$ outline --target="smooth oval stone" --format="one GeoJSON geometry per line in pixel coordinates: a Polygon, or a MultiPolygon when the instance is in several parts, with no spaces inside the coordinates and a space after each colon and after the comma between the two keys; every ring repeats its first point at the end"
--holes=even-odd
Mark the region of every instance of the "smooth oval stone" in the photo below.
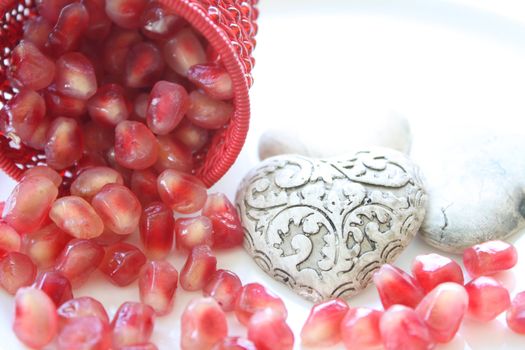
{"type": "Polygon", "coordinates": [[[337,297],[349,297],[364,289],[370,282],[373,274],[382,264],[392,263],[414,237],[422,223],[425,211],[426,195],[416,166],[404,155],[396,151],[380,148],[358,152],[350,157],[326,160],[319,160],[293,155],[281,156],[267,159],[245,177],[238,190],[236,199],[245,233],[245,248],[261,268],[272,277],[286,285],[300,295],[314,302],[337,297]]]}

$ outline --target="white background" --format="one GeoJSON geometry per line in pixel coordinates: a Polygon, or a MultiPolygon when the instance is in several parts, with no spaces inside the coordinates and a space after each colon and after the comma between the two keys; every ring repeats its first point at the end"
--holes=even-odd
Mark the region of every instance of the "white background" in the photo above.
{"type": "MultiPolygon", "coordinates": [[[[256,56],[255,85],[252,90],[253,113],[251,130],[244,150],[236,164],[214,190],[226,192],[232,199],[241,176],[257,163],[257,139],[267,127],[278,125],[284,119],[297,121],[297,132],[305,128],[314,128],[329,115],[337,115],[341,119],[334,127],[348,129],[348,137],[366,126],[366,121],[358,117],[378,108],[403,114],[410,120],[414,136],[413,152],[420,157],[431,142],[447,142],[447,134],[453,131],[472,132],[477,129],[523,133],[525,109],[525,7],[520,1],[502,0],[412,0],[337,1],[333,0],[262,0],[260,26],[256,56]]],[[[289,312],[289,322],[297,335],[311,305],[264,274],[242,250],[218,254],[220,267],[234,270],[244,282],[260,281],[285,299],[289,312]]],[[[493,323],[481,324],[467,320],[451,343],[437,348],[450,350],[473,349],[523,349],[525,337],[512,334],[506,327],[502,316],[493,323]]],[[[91,282],[75,292],[75,296],[92,295],[103,302],[111,316],[122,302],[139,299],[136,284],[126,288],[117,288],[110,285],[97,273],[91,282]]],[[[199,297],[200,293],[188,293],[178,289],[175,309],[171,315],[157,320],[153,340],[163,350],[178,349],[179,319],[183,308],[191,298],[199,297]]],[[[0,349],[24,349],[11,332],[12,312],[12,298],[0,290],[0,349]]],[[[525,257],[513,271],[498,276],[514,294],[525,289],[525,257]]],[[[435,251],[417,238],[395,263],[408,270],[413,256],[435,251]]],[[[348,302],[352,306],[380,307],[376,291],[371,287],[348,302]]],[[[14,184],[0,174],[0,199],[5,199],[14,184]]],[[[230,316],[231,334],[245,335],[245,330],[230,316]]],[[[518,236],[511,238],[523,255],[525,251],[525,239],[518,236]]],[[[182,266],[184,257],[176,252],[170,259],[179,270],[182,266]]],[[[298,336],[295,349],[301,349],[298,336]]]]}

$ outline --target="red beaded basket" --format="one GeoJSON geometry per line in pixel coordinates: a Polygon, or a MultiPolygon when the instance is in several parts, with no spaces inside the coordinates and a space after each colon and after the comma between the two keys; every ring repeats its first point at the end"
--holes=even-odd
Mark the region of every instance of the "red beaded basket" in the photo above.
{"type": "MultiPolygon", "coordinates": [[[[222,177],[235,161],[244,144],[249,125],[250,112],[249,89],[253,82],[250,73],[254,64],[252,53],[255,46],[256,22],[258,11],[256,7],[258,0],[158,0],[184,18],[205,37],[220,55],[224,66],[231,76],[235,94],[234,99],[235,113],[229,124],[225,128],[215,131],[208,146],[195,155],[195,172],[209,188],[222,177]]],[[[6,77],[6,67],[9,63],[10,52],[18,43],[22,35],[22,28],[25,20],[35,15],[34,0],[0,0],[0,45],[2,49],[0,53],[0,100],[3,104],[12,97],[13,91],[6,77]]],[[[11,140],[0,133],[0,168],[15,180],[19,180],[24,170],[37,164],[45,163],[45,156],[41,153],[24,146],[13,146],[11,140]]]]}

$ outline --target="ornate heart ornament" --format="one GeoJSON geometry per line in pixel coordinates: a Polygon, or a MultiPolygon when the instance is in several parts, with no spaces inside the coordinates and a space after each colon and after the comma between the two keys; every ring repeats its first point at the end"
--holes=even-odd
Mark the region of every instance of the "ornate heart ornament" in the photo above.
{"type": "Polygon", "coordinates": [[[294,155],[279,156],[265,160],[245,177],[237,191],[236,202],[245,232],[245,248],[261,268],[272,277],[286,285],[300,295],[314,302],[336,297],[350,297],[366,287],[370,282],[374,273],[382,264],[392,262],[404,249],[416,234],[424,218],[426,198],[418,168],[404,155],[395,150],[379,149],[357,152],[354,156],[327,160],[311,159],[294,155]]]}

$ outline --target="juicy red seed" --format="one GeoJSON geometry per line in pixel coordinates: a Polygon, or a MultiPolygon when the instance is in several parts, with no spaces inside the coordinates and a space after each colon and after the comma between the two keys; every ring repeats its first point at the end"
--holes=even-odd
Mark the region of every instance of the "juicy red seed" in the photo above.
{"type": "Polygon", "coordinates": [[[181,350],[207,349],[211,349],[213,345],[227,336],[228,331],[228,327],[225,313],[216,302],[213,298],[200,298],[192,301],[188,304],[183,313],[181,319],[181,350]]]}
{"type": "Polygon", "coordinates": [[[69,118],[60,117],[53,120],[47,132],[47,142],[45,146],[46,161],[49,166],[57,170],[62,170],[73,165],[79,160],[81,159],[83,151],[83,143],[82,132],[76,120],[69,118]]]}
{"type": "Polygon", "coordinates": [[[119,350],[158,350],[157,346],[155,344],[151,343],[143,343],[141,344],[137,344],[121,347],[117,349],[119,350]]]}
{"type": "Polygon", "coordinates": [[[25,345],[31,348],[40,349],[50,343],[56,335],[58,328],[58,321],[56,308],[53,302],[43,291],[33,288],[23,288],[18,290],[15,297],[15,313],[13,325],[13,330],[18,339],[25,345]]]}
{"type": "Polygon", "coordinates": [[[506,317],[506,321],[509,328],[513,331],[519,334],[525,334],[525,291],[517,294],[513,300],[511,305],[507,312],[506,317]]]}
{"type": "Polygon", "coordinates": [[[141,93],[135,98],[134,107],[134,113],[137,118],[142,121],[144,120],[145,121],[147,117],[147,112],[149,104],[149,94],[145,93],[141,93]]]}
{"type": "Polygon", "coordinates": [[[285,320],[287,316],[287,310],[282,300],[259,283],[251,283],[244,286],[237,297],[235,305],[235,313],[238,320],[244,325],[248,325],[251,317],[258,312],[266,309],[270,309],[281,316],[285,320]]]}
{"type": "Polygon", "coordinates": [[[412,274],[426,293],[428,293],[441,283],[448,282],[454,282],[463,285],[464,281],[463,273],[458,263],[446,257],[436,254],[429,254],[425,255],[420,255],[415,258],[412,264],[412,274]]]}
{"type": "Polygon", "coordinates": [[[486,322],[493,320],[500,314],[510,307],[511,302],[508,290],[497,281],[490,277],[479,277],[464,285],[469,297],[468,313],[471,317],[479,321],[486,322]]]}
{"type": "Polygon", "coordinates": [[[206,129],[220,129],[231,119],[234,113],[233,105],[228,102],[213,99],[205,94],[197,90],[194,91],[189,94],[190,102],[190,106],[186,115],[189,121],[196,125],[206,129]]]}
{"type": "Polygon", "coordinates": [[[0,284],[9,294],[14,295],[19,288],[29,286],[34,282],[37,270],[35,265],[27,255],[16,252],[9,252],[0,262],[0,284]]]}
{"type": "Polygon", "coordinates": [[[237,211],[235,207],[223,193],[216,193],[214,194],[210,194],[202,210],[202,214],[211,220],[213,228],[213,239],[215,248],[224,249],[231,248],[242,245],[244,238],[244,232],[237,211]]]}
{"type": "Polygon", "coordinates": [[[74,237],[82,239],[89,239],[97,237],[101,235],[104,229],[104,225],[101,219],[90,204],[81,197],[73,196],[68,196],[56,200],[51,209],[49,216],[54,223],[62,230],[74,237]]]}
{"type": "Polygon", "coordinates": [[[21,251],[29,256],[35,264],[41,268],[47,268],[53,266],[56,260],[71,237],[66,234],[65,232],[58,228],[55,224],[52,223],[34,233],[23,235],[22,240],[21,251]]]}
{"type": "Polygon", "coordinates": [[[180,17],[173,13],[167,8],[157,1],[150,1],[141,17],[141,29],[143,34],[150,39],[159,40],[167,39],[167,38],[185,25],[185,21],[180,17]]]}
{"type": "Polygon", "coordinates": [[[141,240],[144,246],[147,255],[154,259],[163,259],[171,252],[173,245],[173,228],[174,224],[173,213],[164,203],[154,202],[145,208],[142,214],[140,222],[140,232],[141,240]]]}
{"type": "Polygon", "coordinates": [[[411,349],[412,350],[425,350],[433,348],[429,331],[427,327],[414,310],[403,305],[393,305],[382,315],[380,322],[380,330],[385,350],[411,349]]]}
{"type": "Polygon", "coordinates": [[[169,67],[182,76],[186,76],[190,67],[195,66],[193,65],[206,63],[206,54],[204,49],[198,38],[192,30],[187,28],[178,32],[178,33],[165,43],[163,51],[164,51],[164,57],[169,67]]]}
{"type": "Polygon", "coordinates": [[[34,287],[44,291],[51,299],[55,304],[58,307],[67,301],[73,299],[72,287],[70,282],[65,276],[58,272],[54,271],[49,271],[43,273],[39,275],[35,282],[34,287]]]}
{"type": "Polygon", "coordinates": [[[68,278],[74,287],[77,287],[84,283],[89,277],[93,271],[95,271],[100,264],[104,256],[104,248],[89,240],[75,239],[68,243],[56,261],[55,270],[61,273],[68,278]]]}
{"type": "Polygon", "coordinates": [[[221,269],[216,271],[203,289],[203,295],[214,298],[225,312],[233,311],[235,307],[235,301],[242,288],[242,282],[236,274],[230,271],[221,269]]]}
{"type": "Polygon", "coordinates": [[[9,252],[19,251],[21,247],[21,239],[19,234],[12,227],[5,223],[0,222],[0,259],[4,257],[9,252]]]}
{"type": "Polygon", "coordinates": [[[93,40],[100,41],[106,38],[110,33],[112,24],[111,21],[107,15],[105,9],[105,0],[81,0],[82,4],[86,7],[89,15],[89,24],[86,31],[86,37],[93,40]]]}
{"type": "Polygon", "coordinates": [[[76,0],[36,0],[37,9],[39,14],[48,21],[53,24],[58,20],[61,10],[67,5],[75,1],[76,0]]]}
{"type": "Polygon", "coordinates": [[[50,34],[48,38],[47,47],[56,57],[66,52],[78,49],[82,37],[89,25],[89,15],[85,6],[81,3],[75,2],[64,7],[61,11],[57,22],[50,34]]]}
{"type": "Polygon", "coordinates": [[[87,100],[93,96],[97,90],[97,82],[95,72],[93,65],[85,55],[77,52],[73,52],[71,53],[67,53],[60,57],[57,62],[57,70],[55,82],[57,91],[63,95],[79,99],[87,100]]]}
{"type": "Polygon", "coordinates": [[[116,243],[106,249],[106,253],[99,267],[102,273],[103,273],[109,278],[111,282],[119,286],[125,286],[130,284],[138,278],[141,269],[145,264],[147,259],[140,249],[133,245],[126,243],[116,243]]]}
{"type": "Polygon", "coordinates": [[[57,310],[61,325],[64,325],[71,322],[73,320],[78,318],[91,317],[95,317],[99,319],[103,323],[109,325],[110,320],[106,311],[104,307],[100,302],[93,298],[89,297],[81,297],[79,298],[71,299],[62,304],[57,310]]]}
{"type": "Polygon", "coordinates": [[[110,184],[123,184],[123,179],[121,174],[117,171],[108,167],[93,167],[83,171],[72,183],[70,189],[72,195],[78,196],[90,201],[96,194],[100,192],[105,185],[110,184]]]}
{"type": "Polygon", "coordinates": [[[47,166],[35,166],[25,171],[22,178],[23,181],[23,179],[35,176],[40,176],[48,178],[49,180],[53,182],[56,187],[59,187],[62,182],[62,178],[60,174],[54,170],[47,166]]]}
{"type": "Polygon", "coordinates": [[[120,85],[114,84],[107,84],[101,87],[100,87],[96,94],[90,99],[87,106],[90,115],[93,120],[103,125],[113,127],[122,121],[127,120],[129,116],[129,112],[127,107],[128,103],[125,97],[125,91],[120,85]]]}
{"type": "Polygon", "coordinates": [[[126,59],[125,68],[125,80],[126,86],[134,88],[141,88],[153,86],[154,83],[160,79],[164,69],[164,62],[160,51],[155,44],[147,42],[142,42],[134,45],[130,50],[126,59]]]}
{"type": "Polygon", "coordinates": [[[149,101],[149,106],[147,112],[147,119],[148,125],[153,132],[159,135],[166,135],[173,131],[183,118],[189,107],[189,98],[187,93],[183,86],[173,83],[165,81],[159,81],[154,86],[150,94],[149,101]]]}
{"type": "Polygon", "coordinates": [[[140,171],[134,171],[131,177],[131,189],[139,199],[143,206],[146,206],[153,202],[160,200],[157,190],[157,176],[155,172],[151,170],[142,170],[140,171]]]}
{"type": "Polygon", "coordinates": [[[117,348],[130,345],[145,343],[149,341],[153,330],[155,318],[154,310],[149,306],[141,303],[131,302],[125,302],[118,309],[112,321],[111,325],[113,332],[113,346],[117,348]]]}
{"type": "Polygon", "coordinates": [[[188,72],[188,79],[209,96],[214,99],[221,100],[228,100],[233,98],[234,94],[232,81],[230,76],[222,66],[215,64],[203,64],[201,65],[196,65],[191,67],[188,72]]]}
{"type": "Polygon", "coordinates": [[[217,260],[213,255],[209,247],[204,245],[195,247],[192,249],[181,271],[180,278],[180,283],[183,289],[189,291],[195,291],[203,289],[204,287],[211,279],[216,270],[217,260]]]}
{"type": "Polygon", "coordinates": [[[141,274],[139,281],[140,301],[150,306],[154,309],[156,314],[159,316],[167,315],[171,310],[173,306],[174,298],[177,287],[178,279],[178,272],[168,261],[149,261],[145,266],[141,274]]]}
{"type": "Polygon", "coordinates": [[[19,89],[25,88],[35,90],[40,90],[49,86],[55,77],[56,68],[55,63],[45,56],[35,45],[30,42],[23,41],[14,48],[11,57],[11,63],[8,67],[8,76],[10,81],[13,86],[19,89]]]}
{"type": "Polygon", "coordinates": [[[109,18],[119,26],[123,28],[131,29],[140,27],[140,19],[141,15],[145,9],[147,4],[147,0],[106,0],[106,12],[109,18]]]}
{"type": "Polygon", "coordinates": [[[110,348],[111,342],[111,332],[108,324],[103,322],[96,317],[81,317],[72,320],[61,329],[57,339],[58,350],[105,350],[110,348]]]}
{"type": "Polygon", "coordinates": [[[5,105],[1,112],[1,118],[7,122],[4,133],[12,132],[18,135],[23,142],[30,140],[40,123],[45,119],[46,109],[45,101],[39,94],[32,90],[27,89],[23,89],[18,93],[5,105]]]}
{"type": "Polygon", "coordinates": [[[497,272],[513,268],[517,262],[518,256],[516,248],[512,245],[502,241],[490,241],[480,244],[479,244],[465,250],[463,256],[464,265],[468,273],[473,277],[493,274],[497,272]]]}
{"type": "Polygon", "coordinates": [[[243,338],[235,337],[226,337],[221,341],[215,344],[215,346],[210,350],[257,350],[254,343],[249,340],[243,338]]]}
{"type": "Polygon", "coordinates": [[[346,348],[350,349],[354,347],[357,349],[369,350],[382,348],[382,341],[379,326],[381,317],[383,312],[366,308],[351,308],[342,320],[340,329],[343,342],[346,348]]]}
{"type": "Polygon", "coordinates": [[[52,85],[45,90],[44,98],[45,96],[46,103],[48,110],[48,114],[54,116],[60,116],[74,118],[79,118],[84,116],[87,112],[87,105],[85,100],[63,95],[56,91],[56,85],[52,85]]]}
{"type": "Polygon", "coordinates": [[[32,43],[40,49],[43,49],[47,41],[52,28],[51,24],[44,18],[39,16],[28,20],[24,22],[23,28],[24,32],[23,39],[32,43]]]}
{"type": "Polygon", "coordinates": [[[201,149],[205,146],[209,139],[209,134],[208,130],[199,127],[193,124],[184,118],[175,130],[173,134],[176,140],[180,141],[184,146],[193,152],[199,151],[201,149]]]}
{"type": "Polygon", "coordinates": [[[113,31],[105,42],[105,45],[103,55],[104,68],[110,73],[118,76],[122,75],[124,71],[125,62],[129,51],[133,45],[142,41],[141,35],[135,30],[124,30],[115,28],[113,31]]]}
{"type": "Polygon", "coordinates": [[[107,151],[114,146],[114,130],[110,128],[104,128],[94,122],[89,122],[83,125],[84,140],[86,152],[93,153],[103,153],[107,151]]]}
{"type": "Polygon", "coordinates": [[[115,159],[121,166],[135,170],[143,170],[153,165],[157,161],[159,148],[157,140],[150,130],[142,123],[134,121],[123,121],[117,125],[115,132],[115,159]]]}
{"type": "Polygon", "coordinates": [[[194,218],[181,218],[176,220],[174,230],[175,232],[177,249],[182,250],[191,250],[194,246],[203,245],[213,246],[213,229],[211,221],[207,216],[199,216],[194,218]]]}
{"type": "Polygon", "coordinates": [[[397,267],[387,264],[385,264],[376,272],[373,278],[383,306],[386,309],[395,304],[405,305],[411,307],[416,307],[424,296],[424,293],[422,289],[412,277],[397,267]]]}
{"type": "Polygon", "coordinates": [[[206,202],[207,192],[205,185],[201,180],[194,176],[171,169],[168,169],[161,173],[157,179],[158,192],[163,202],[177,212],[183,214],[191,214],[201,209],[206,202]]]}
{"type": "Polygon", "coordinates": [[[167,169],[172,169],[189,173],[193,167],[193,156],[190,150],[180,143],[172,138],[169,134],[165,136],[158,136],[159,152],[158,159],[154,167],[157,171],[161,172],[167,169]]]}
{"type": "Polygon", "coordinates": [[[26,140],[22,140],[24,144],[33,149],[43,151],[45,147],[47,140],[47,134],[50,124],[50,119],[43,119],[37,126],[34,132],[30,138],[26,140]]]}
{"type": "Polygon", "coordinates": [[[294,343],[294,335],[290,328],[286,323],[285,319],[278,313],[270,309],[266,309],[256,313],[250,320],[248,326],[248,339],[252,341],[258,350],[292,350],[294,343]]]}
{"type": "Polygon", "coordinates": [[[341,341],[341,323],[349,309],[348,305],[343,299],[333,299],[315,305],[311,310],[309,315],[301,331],[301,338],[303,346],[324,347],[328,347],[336,344],[341,341]]]}

